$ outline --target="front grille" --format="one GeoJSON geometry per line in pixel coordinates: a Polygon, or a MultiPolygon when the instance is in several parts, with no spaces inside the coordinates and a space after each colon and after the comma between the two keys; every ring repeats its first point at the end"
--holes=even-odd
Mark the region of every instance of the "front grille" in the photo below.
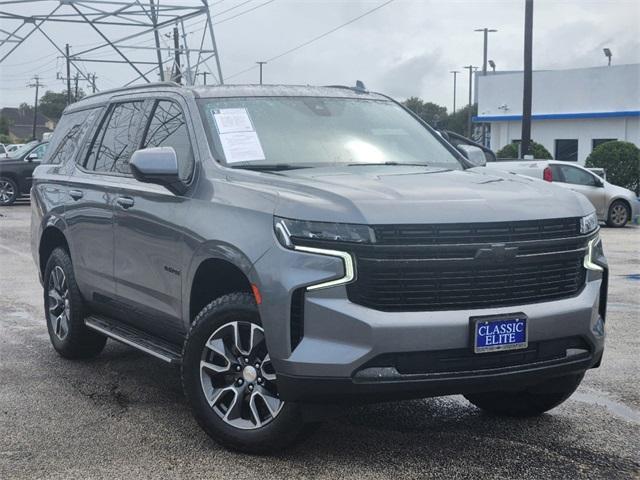
{"type": "Polygon", "coordinates": [[[580,337],[569,337],[535,342],[530,342],[526,349],[518,350],[486,353],[481,355],[473,353],[473,350],[468,348],[421,352],[389,353],[380,355],[367,362],[360,370],[361,371],[371,368],[378,368],[393,367],[401,374],[407,375],[414,374],[438,374],[453,373],[505,368],[561,359],[566,357],[568,349],[584,350],[583,355],[589,355],[591,350],[588,344],[580,337]]]}
{"type": "Polygon", "coordinates": [[[518,305],[554,300],[573,296],[580,291],[585,281],[585,270],[582,266],[584,251],[520,258],[500,264],[489,264],[472,260],[451,262],[409,261],[381,259],[366,258],[356,255],[358,279],[347,287],[348,297],[353,302],[367,307],[385,311],[427,311],[481,308],[518,305]]]}
{"type": "Polygon", "coordinates": [[[580,218],[576,217],[566,218],[524,221],[447,224],[413,225],[377,225],[373,226],[377,243],[387,245],[420,245],[443,244],[461,244],[495,242],[508,242],[542,240],[546,240],[576,236],[580,234],[580,218]]]}
{"type": "Polygon", "coordinates": [[[416,225],[374,225],[375,243],[360,244],[307,240],[306,245],[349,251],[354,257],[356,268],[356,280],[347,286],[348,298],[354,303],[382,311],[429,311],[486,308],[521,305],[556,300],[577,295],[584,286],[586,275],[583,262],[589,237],[580,234],[579,217],[533,221],[416,225]]]}

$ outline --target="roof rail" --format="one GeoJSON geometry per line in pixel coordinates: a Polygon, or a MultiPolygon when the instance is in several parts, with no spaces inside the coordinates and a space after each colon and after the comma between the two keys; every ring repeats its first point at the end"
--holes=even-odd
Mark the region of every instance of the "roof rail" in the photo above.
{"type": "Polygon", "coordinates": [[[180,88],[183,86],[173,81],[164,81],[160,82],[153,82],[149,83],[130,86],[122,87],[101,91],[94,94],[88,95],[83,98],[93,98],[102,95],[111,94],[133,90],[158,87],[165,87],[180,88]]]}

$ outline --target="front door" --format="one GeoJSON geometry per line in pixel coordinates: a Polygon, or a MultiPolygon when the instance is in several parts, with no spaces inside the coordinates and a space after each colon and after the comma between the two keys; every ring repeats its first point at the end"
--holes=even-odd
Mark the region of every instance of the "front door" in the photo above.
{"type": "MultiPolygon", "coordinates": [[[[189,203],[185,197],[179,196],[160,186],[139,182],[129,175],[122,183],[115,205],[115,254],[114,267],[117,295],[120,302],[128,305],[138,327],[161,336],[171,341],[182,341],[185,332],[182,317],[183,235],[183,221],[188,214],[189,203]]],[[[194,159],[189,127],[184,112],[185,106],[179,98],[155,100],[141,146],[143,148],[160,147],[171,147],[176,151],[182,178],[188,183],[193,175],[194,159]]]]}

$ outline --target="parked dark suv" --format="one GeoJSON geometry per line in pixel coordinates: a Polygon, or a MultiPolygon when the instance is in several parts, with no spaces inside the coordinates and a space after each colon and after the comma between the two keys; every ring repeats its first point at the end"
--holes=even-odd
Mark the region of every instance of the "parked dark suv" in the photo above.
{"type": "Polygon", "coordinates": [[[96,94],[68,107],[56,128],[44,163],[36,170],[32,194],[32,250],[43,284],[47,325],[54,348],[65,358],[83,358],[99,354],[109,337],[181,367],[185,395],[199,424],[221,444],[247,451],[278,450],[293,441],[327,404],[422,397],[461,393],[483,410],[512,416],[537,415],[565,401],[578,386],[586,370],[599,365],[604,349],[607,271],[593,206],[582,196],[542,181],[476,168],[449,143],[392,99],[357,87],[227,86],[184,89],[170,83],[96,94]]]}
{"type": "Polygon", "coordinates": [[[33,172],[44,156],[49,142],[41,142],[35,141],[26,144],[14,152],[10,152],[6,158],[0,158],[0,206],[7,206],[12,205],[20,196],[29,195],[32,182],[32,176],[33,172]]]}

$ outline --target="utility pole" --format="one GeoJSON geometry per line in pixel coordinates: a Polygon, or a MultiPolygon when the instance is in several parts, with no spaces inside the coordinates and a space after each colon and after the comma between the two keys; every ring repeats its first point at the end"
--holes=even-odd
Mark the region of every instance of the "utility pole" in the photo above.
{"type": "Polygon", "coordinates": [[[160,46],[159,33],[157,29],[157,25],[158,21],[157,12],[154,0],[150,0],[151,19],[154,29],[154,36],[158,66],[160,78],[161,82],[165,80],[164,75],[164,71],[163,67],[162,56],[160,46]]]}
{"type": "Polygon", "coordinates": [[[456,109],[456,101],[457,81],[457,74],[461,72],[457,71],[451,71],[449,72],[453,74],[453,108],[452,113],[455,113],[456,109]]]}
{"type": "Polygon", "coordinates": [[[71,86],[70,63],[70,53],[69,44],[66,44],[65,47],[66,69],[67,91],[67,105],[71,104],[71,86]]]}
{"type": "Polygon", "coordinates": [[[79,74],[80,73],[76,73],[74,77],[74,102],[77,102],[78,100],[79,74]]]}
{"type": "Polygon", "coordinates": [[[204,82],[205,87],[207,84],[207,76],[211,74],[210,73],[206,71],[198,73],[197,72],[196,76],[203,76],[204,82]]]}
{"type": "Polygon", "coordinates": [[[182,82],[181,68],[180,59],[179,31],[177,25],[173,28],[174,50],[174,66],[175,70],[174,77],[174,81],[179,84],[183,83],[182,82]]]}
{"type": "Polygon", "coordinates": [[[524,68],[522,121],[521,142],[521,158],[530,153],[531,135],[532,93],[532,47],[533,25],[533,0],[525,0],[524,50],[524,68]]]}
{"type": "Polygon", "coordinates": [[[92,93],[95,94],[96,92],[96,79],[97,77],[95,73],[91,75],[91,81],[92,93]]]}
{"type": "Polygon", "coordinates": [[[259,62],[255,62],[259,65],[259,72],[260,70],[259,77],[259,84],[262,85],[263,83],[263,65],[264,65],[268,62],[264,61],[257,61],[259,62]]]}
{"type": "Polygon", "coordinates": [[[472,107],[473,103],[472,102],[472,92],[473,94],[472,85],[473,75],[474,69],[478,68],[472,65],[462,67],[469,71],[469,89],[468,112],[468,121],[467,130],[468,138],[472,139],[471,138],[472,128],[472,107]]]}
{"type": "Polygon", "coordinates": [[[38,110],[39,92],[39,87],[44,86],[40,81],[39,75],[35,75],[32,79],[34,83],[30,83],[28,86],[35,89],[34,115],[33,120],[32,135],[32,139],[36,141],[36,131],[38,110]]]}

